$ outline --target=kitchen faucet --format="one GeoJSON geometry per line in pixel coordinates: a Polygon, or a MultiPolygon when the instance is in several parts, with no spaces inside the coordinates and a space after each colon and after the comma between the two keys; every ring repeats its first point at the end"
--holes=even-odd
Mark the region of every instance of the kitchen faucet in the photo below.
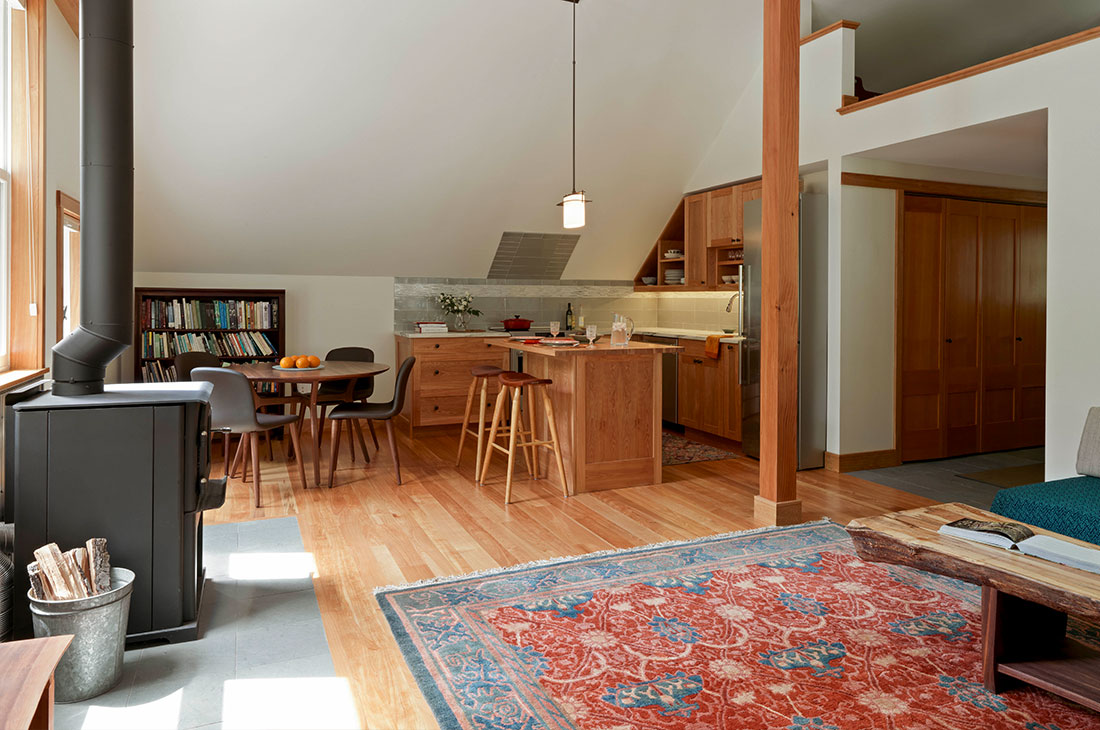
{"type": "Polygon", "coordinates": [[[730,298],[728,302],[725,310],[727,313],[731,313],[734,300],[739,296],[735,293],[730,298]]]}

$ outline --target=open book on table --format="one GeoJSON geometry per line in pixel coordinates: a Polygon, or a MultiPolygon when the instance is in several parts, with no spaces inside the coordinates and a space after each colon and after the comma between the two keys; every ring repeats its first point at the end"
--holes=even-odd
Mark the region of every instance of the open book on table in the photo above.
{"type": "Polygon", "coordinates": [[[1086,547],[1047,535],[1037,535],[1025,525],[1014,522],[1000,522],[969,519],[960,519],[940,526],[939,533],[1002,548],[1018,550],[1022,553],[1079,569],[1100,574],[1100,549],[1086,547]]]}

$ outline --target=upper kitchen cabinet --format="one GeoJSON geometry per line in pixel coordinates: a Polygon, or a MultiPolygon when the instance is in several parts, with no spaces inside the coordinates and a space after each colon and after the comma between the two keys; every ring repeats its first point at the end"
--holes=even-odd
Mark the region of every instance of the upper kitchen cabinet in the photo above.
{"type": "Polygon", "coordinates": [[[727,187],[707,192],[708,221],[707,240],[707,247],[723,247],[741,243],[742,233],[742,208],[740,187],[727,187]]]}
{"type": "Polygon", "coordinates": [[[709,226],[708,203],[709,192],[685,197],[685,258],[686,282],[687,286],[705,288],[708,284],[706,275],[707,249],[709,244],[708,233],[709,226]]]}

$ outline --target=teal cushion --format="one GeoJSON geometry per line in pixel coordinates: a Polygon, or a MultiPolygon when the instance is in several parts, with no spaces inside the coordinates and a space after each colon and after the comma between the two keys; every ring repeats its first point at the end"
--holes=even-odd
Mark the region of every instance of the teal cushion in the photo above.
{"type": "Polygon", "coordinates": [[[1013,520],[1029,523],[1048,530],[1100,545],[1100,478],[1084,476],[1015,487],[997,492],[991,508],[993,512],[1013,520]]]}

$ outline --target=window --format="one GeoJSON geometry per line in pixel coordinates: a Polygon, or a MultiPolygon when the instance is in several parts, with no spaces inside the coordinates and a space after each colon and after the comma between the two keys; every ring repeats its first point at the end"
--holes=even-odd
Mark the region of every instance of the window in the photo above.
{"type": "Polygon", "coordinates": [[[11,162],[10,139],[12,105],[11,101],[10,56],[11,50],[10,27],[11,12],[6,3],[0,15],[0,76],[0,149],[0,371],[9,370],[9,342],[10,254],[11,162]]]}
{"type": "Polygon", "coordinates": [[[80,209],[79,202],[59,190],[56,194],[57,200],[57,249],[56,262],[57,268],[56,287],[57,337],[59,341],[70,333],[79,323],[80,245],[80,209]]]}

